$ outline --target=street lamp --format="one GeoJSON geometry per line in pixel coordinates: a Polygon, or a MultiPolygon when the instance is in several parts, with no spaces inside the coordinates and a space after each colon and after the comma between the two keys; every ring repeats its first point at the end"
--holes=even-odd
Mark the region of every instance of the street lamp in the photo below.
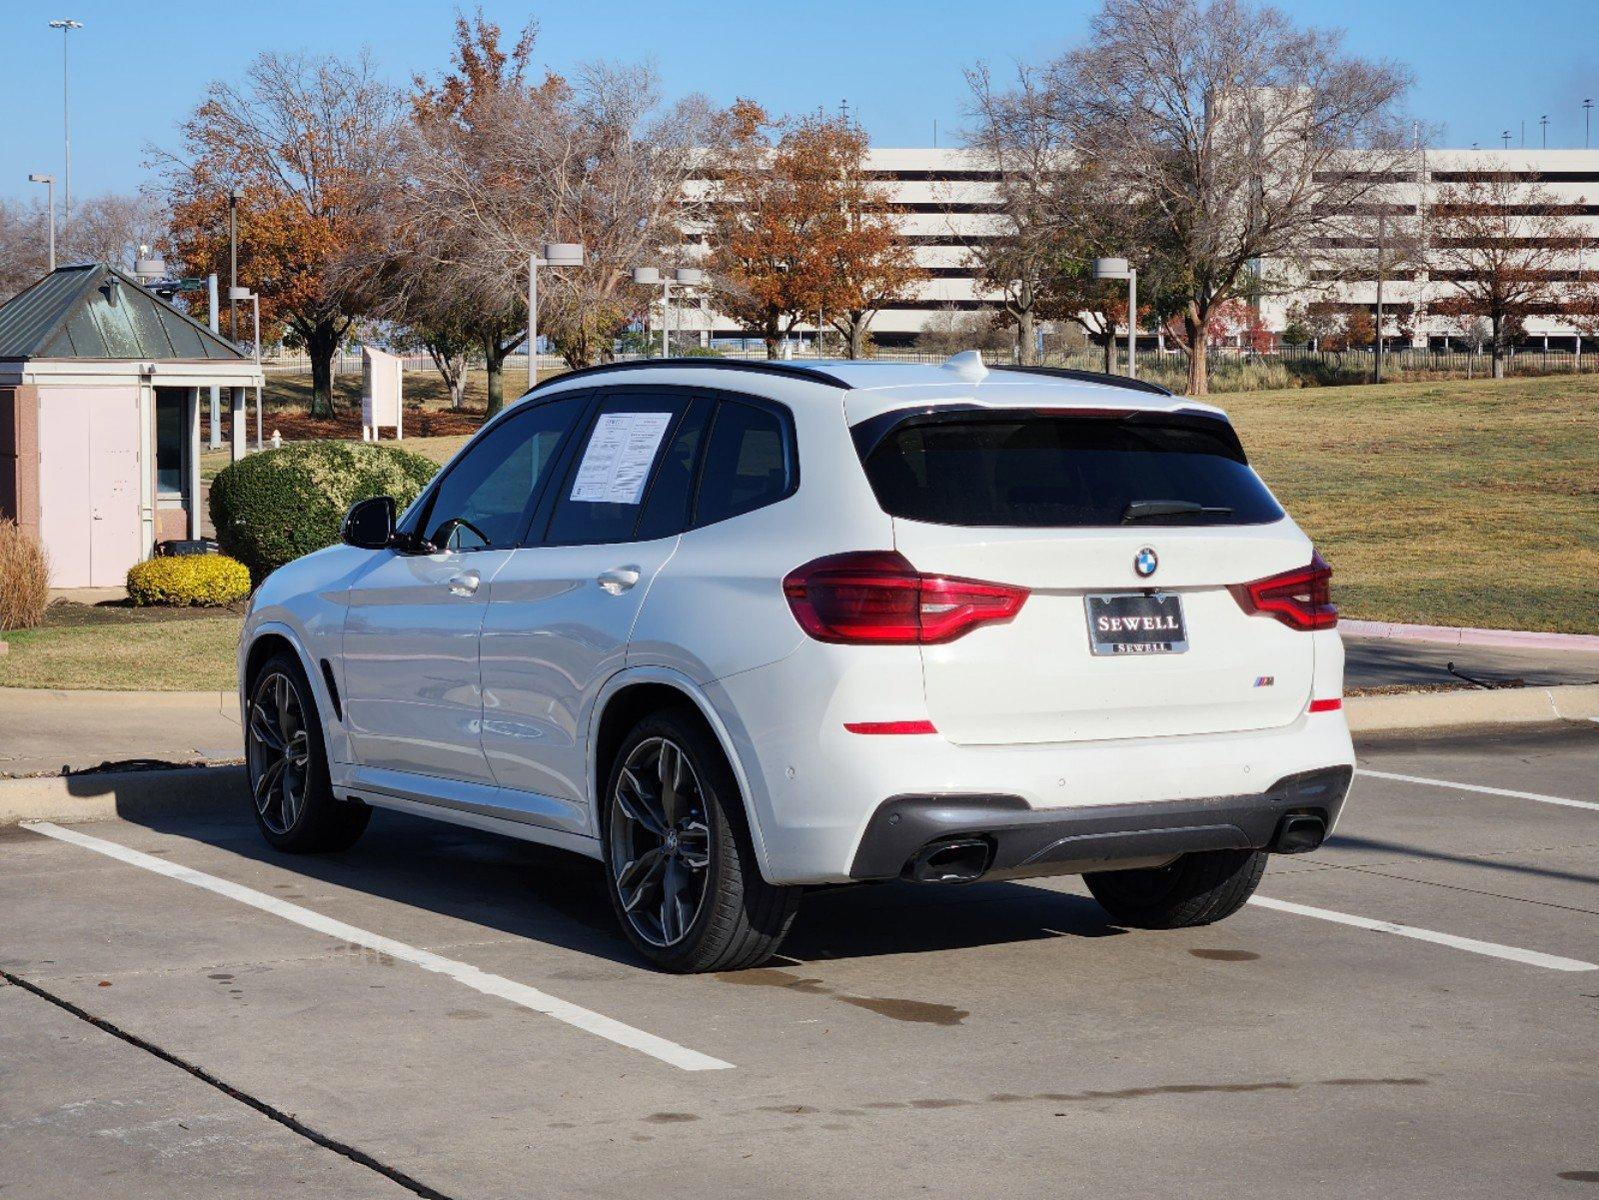
{"type": "Polygon", "coordinates": [[[528,353],[528,387],[530,391],[537,383],[537,347],[536,342],[537,318],[537,270],[540,266],[563,267],[579,267],[585,264],[585,251],[582,243],[544,243],[542,256],[537,254],[530,255],[528,275],[528,297],[529,320],[527,337],[528,353]]]}
{"type": "Polygon", "coordinates": [[[634,267],[631,271],[632,282],[641,286],[652,286],[659,284],[662,288],[663,303],[662,326],[662,358],[668,357],[670,351],[669,338],[671,288],[674,282],[681,287],[699,286],[704,280],[704,271],[698,268],[677,268],[668,274],[656,267],[634,267]]]}
{"type": "Polygon", "coordinates": [[[28,177],[30,181],[47,185],[48,197],[47,203],[48,211],[48,256],[49,270],[52,274],[56,267],[56,222],[54,206],[54,189],[55,177],[51,174],[31,173],[28,177]]]}
{"type": "Polygon", "coordinates": [[[64,157],[65,161],[63,219],[70,218],[70,132],[68,94],[68,39],[71,30],[84,28],[83,23],[72,19],[58,19],[47,22],[50,28],[62,30],[63,36],[63,113],[64,157]]]}
{"type": "Polygon", "coordinates": [[[1511,139],[1511,132],[1507,129],[1500,134],[1503,141],[1505,150],[1508,150],[1511,139]]]}
{"type": "Polygon", "coordinates": [[[1595,102],[1590,98],[1586,98],[1582,103],[1585,115],[1585,139],[1584,143],[1585,149],[1589,148],[1589,141],[1591,118],[1591,112],[1595,102]]]}
{"type": "Polygon", "coordinates": [[[1540,116],[1540,120],[1542,143],[1541,149],[1547,149],[1547,130],[1549,122],[1549,116],[1547,114],[1540,116]]]}
{"type": "MultiPolygon", "coordinates": [[[[1127,376],[1136,379],[1137,272],[1126,258],[1096,258],[1093,264],[1093,278],[1098,279],[1127,279],[1128,285],[1127,376]]],[[[1113,330],[1107,330],[1107,337],[1113,337],[1113,330]]]]}

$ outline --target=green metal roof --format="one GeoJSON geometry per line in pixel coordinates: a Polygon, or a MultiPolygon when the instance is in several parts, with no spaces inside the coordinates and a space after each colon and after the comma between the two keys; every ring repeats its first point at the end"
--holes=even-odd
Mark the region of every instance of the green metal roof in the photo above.
{"type": "Polygon", "coordinates": [[[198,322],[174,308],[125,273],[104,263],[60,267],[0,307],[0,361],[34,359],[82,359],[122,361],[246,360],[246,356],[198,322]]]}

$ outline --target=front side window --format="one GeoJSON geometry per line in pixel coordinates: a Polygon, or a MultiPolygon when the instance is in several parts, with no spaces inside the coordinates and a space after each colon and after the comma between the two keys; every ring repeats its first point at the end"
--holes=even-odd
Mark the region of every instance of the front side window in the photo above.
{"type": "Polygon", "coordinates": [[[706,447],[695,509],[694,525],[706,525],[745,513],[785,498],[793,489],[794,471],[785,424],[775,412],[743,403],[724,401],[717,408],[706,447]]]}
{"type": "Polygon", "coordinates": [[[510,548],[516,546],[523,523],[567,431],[582,412],[586,402],[583,396],[568,396],[512,415],[489,430],[451,467],[429,503],[423,526],[426,540],[437,547],[461,551],[510,548]]]}

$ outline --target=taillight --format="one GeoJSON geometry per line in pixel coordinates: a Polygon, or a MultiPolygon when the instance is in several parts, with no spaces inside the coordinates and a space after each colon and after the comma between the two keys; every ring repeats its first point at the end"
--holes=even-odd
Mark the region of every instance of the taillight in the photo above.
{"type": "Polygon", "coordinates": [[[783,591],[799,624],[809,636],[824,642],[855,644],[932,644],[952,641],[980,625],[1013,618],[1029,594],[1026,589],[1000,584],[920,573],[900,554],[889,550],[840,554],[817,559],[795,569],[783,581],[783,591]]]}
{"type": "Polygon", "coordinates": [[[1271,616],[1293,629],[1307,631],[1333,628],[1337,623],[1337,610],[1330,600],[1331,567],[1314,551],[1311,562],[1306,566],[1248,583],[1230,586],[1230,590],[1246,613],[1271,616]]]}

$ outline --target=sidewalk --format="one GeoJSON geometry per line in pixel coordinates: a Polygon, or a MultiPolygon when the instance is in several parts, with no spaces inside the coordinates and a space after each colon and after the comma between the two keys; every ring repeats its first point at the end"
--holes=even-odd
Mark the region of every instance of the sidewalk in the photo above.
{"type": "Polygon", "coordinates": [[[64,767],[80,771],[107,762],[135,759],[155,759],[178,763],[237,759],[243,752],[237,697],[232,693],[152,693],[32,690],[0,688],[0,776],[57,773],[64,767]]]}
{"type": "MultiPolygon", "coordinates": [[[[120,760],[153,759],[177,763],[240,759],[243,749],[237,701],[233,693],[148,693],[0,689],[0,775],[58,774],[64,765],[77,771],[120,760]]],[[[1425,688],[1437,685],[1464,685],[1445,670],[1448,661],[1474,677],[1494,682],[1521,679],[1528,687],[1599,683],[1599,653],[1491,648],[1347,637],[1346,689],[1385,687],[1425,688]]]]}

